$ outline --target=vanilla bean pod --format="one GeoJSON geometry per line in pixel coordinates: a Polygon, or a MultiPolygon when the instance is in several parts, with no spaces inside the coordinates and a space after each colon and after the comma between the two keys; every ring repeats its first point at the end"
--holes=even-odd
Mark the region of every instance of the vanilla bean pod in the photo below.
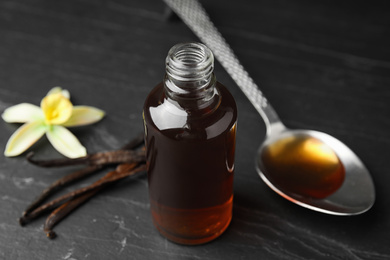
{"type": "Polygon", "coordinates": [[[69,201],[63,204],[53,211],[46,220],[45,224],[44,225],[44,233],[45,231],[47,237],[51,239],[55,238],[56,237],[56,233],[52,230],[54,226],[58,223],[75,209],[88,200],[99,191],[99,189],[95,189],[75,199],[69,201]]]}
{"type": "MultiPolygon", "coordinates": [[[[53,231],[53,227],[56,225],[64,218],[77,208],[87,201],[106,186],[100,186],[78,197],[63,204],[56,209],[50,214],[46,220],[44,227],[44,231],[48,238],[52,239],[56,237],[56,233],[53,231]]],[[[114,175],[120,172],[124,172],[133,170],[137,166],[136,162],[132,164],[123,164],[118,166],[115,171],[111,171],[101,178],[100,181],[103,179],[109,179],[114,175]]]]}
{"type": "Polygon", "coordinates": [[[93,184],[83,188],[78,189],[62,196],[47,203],[37,208],[25,216],[22,216],[19,220],[20,225],[24,225],[36,218],[42,214],[57,207],[62,204],[80,196],[85,193],[100,187],[132,175],[136,173],[146,171],[146,165],[142,164],[132,171],[120,172],[107,179],[98,181],[93,184]]]}
{"type": "MultiPolygon", "coordinates": [[[[61,188],[88,176],[103,168],[103,165],[94,164],[80,170],[74,172],[56,181],[49,186],[44,190],[42,192],[27,208],[22,215],[25,216],[27,215],[37,207],[48,197],[61,188]]],[[[125,145],[119,150],[130,150],[138,147],[143,144],[144,140],[143,132],[141,133],[125,145]]],[[[32,154],[28,155],[31,161],[32,154]]],[[[142,154],[142,151],[138,151],[139,154],[142,154]]],[[[139,158],[135,158],[137,162],[139,158]]],[[[143,155],[140,156],[143,157],[143,155]]]]}
{"type": "Polygon", "coordinates": [[[43,190],[41,194],[31,203],[23,213],[23,217],[27,215],[36,208],[47,198],[61,188],[72,183],[81,179],[103,168],[103,166],[99,165],[92,165],[67,175],[60,179],[54,182],[49,186],[43,190]]]}
{"type": "Polygon", "coordinates": [[[71,159],[69,158],[65,158],[46,160],[37,160],[33,159],[33,153],[29,153],[27,156],[27,160],[31,163],[38,166],[43,167],[56,167],[78,165],[84,164],[91,165],[105,165],[123,163],[140,162],[145,160],[145,152],[142,150],[132,151],[134,150],[113,150],[111,151],[101,152],[88,155],[83,157],[71,159]]]}
{"type": "Polygon", "coordinates": [[[34,153],[30,152],[27,156],[27,160],[31,163],[38,166],[43,167],[56,167],[78,165],[82,164],[93,165],[108,165],[108,164],[140,162],[145,158],[145,153],[141,150],[134,151],[135,148],[143,144],[144,140],[143,132],[133,139],[128,143],[118,150],[114,150],[96,153],[90,154],[86,156],[78,158],[65,158],[46,160],[37,160],[33,159],[34,153]]]}

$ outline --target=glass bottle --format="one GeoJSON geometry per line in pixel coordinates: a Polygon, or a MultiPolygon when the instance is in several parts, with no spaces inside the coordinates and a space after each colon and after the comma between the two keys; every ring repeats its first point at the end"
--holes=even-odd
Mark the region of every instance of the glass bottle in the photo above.
{"type": "Polygon", "coordinates": [[[184,43],[173,46],[168,53],[166,60],[166,73],[163,81],[152,90],[145,101],[143,113],[147,155],[148,181],[151,212],[154,224],[161,234],[173,242],[184,244],[198,244],[205,243],[218,237],[228,226],[232,217],[234,161],[237,113],[236,104],[231,94],[221,83],[217,82],[214,73],[214,58],[212,53],[205,45],[198,43],[184,43]]]}

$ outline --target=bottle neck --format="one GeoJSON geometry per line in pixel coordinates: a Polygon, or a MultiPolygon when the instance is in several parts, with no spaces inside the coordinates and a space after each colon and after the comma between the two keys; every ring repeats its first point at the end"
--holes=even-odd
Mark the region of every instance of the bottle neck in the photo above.
{"type": "Polygon", "coordinates": [[[216,78],[213,72],[214,68],[214,58],[212,52],[205,45],[198,43],[185,43],[181,44],[178,44],[172,47],[169,52],[166,59],[166,74],[164,80],[164,86],[167,97],[179,103],[184,109],[195,106],[201,106],[211,101],[216,93],[216,78]]]}

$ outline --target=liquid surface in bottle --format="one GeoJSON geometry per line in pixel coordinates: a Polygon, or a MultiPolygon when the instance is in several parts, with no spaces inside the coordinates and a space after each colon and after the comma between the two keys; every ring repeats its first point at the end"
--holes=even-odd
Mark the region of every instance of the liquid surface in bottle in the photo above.
{"type": "Polygon", "coordinates": [[[216,109],[210,109],[209,113],[199,117],[191,115],[166,102],[162,85],[157,86],[150,94],[144,108],[144,118],[146,125],[146,136],[148,171],[149,193],[154,224],[161,233],[169,239],[175,242],[185,244],[198,244],[208,242],[221,234],[230,223],[232,215],[234,160],[236,123],[237,114],[234,100],[224,87],[217,83],[221,98],[216,109]]]}
{"type": "Polygon", "coordinates": [[[338,190],[341,186],[345,177],[345,169],[339,158],[331,148],[319,140],[310,136],[294,136],[281,139],[270,145],[262,152],[262,158],[267,177],[275,186],[287,191],[301,195],[319,199],[325,198],[338,190]]]}

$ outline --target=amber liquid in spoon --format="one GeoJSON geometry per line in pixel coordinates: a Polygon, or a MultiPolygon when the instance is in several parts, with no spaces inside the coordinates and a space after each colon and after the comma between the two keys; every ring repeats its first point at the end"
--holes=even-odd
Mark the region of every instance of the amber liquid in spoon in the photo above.
{"type": "Polygon", "coordinates": [[[261,156],[263,161],[267,177],[277,188],[304,196],[319,199],[325,198],[339,189],[344,181],[345,175],[345,169],[339,158],[331,148],[319,140],[313,137],[304,135],[300,136],[293,136],[281,139],[267,146],[264,150],[261,156]]]}

